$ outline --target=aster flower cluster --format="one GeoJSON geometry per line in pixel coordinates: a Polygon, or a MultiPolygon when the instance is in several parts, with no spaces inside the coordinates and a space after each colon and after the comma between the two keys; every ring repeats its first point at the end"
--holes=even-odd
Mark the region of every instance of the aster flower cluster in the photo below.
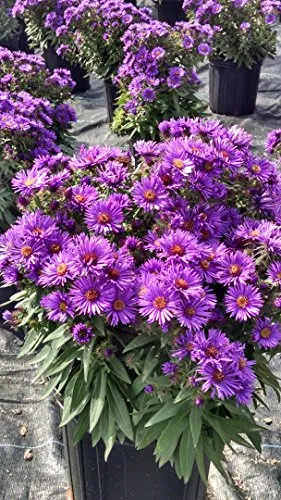
{"type": "Polygon", "coordinates": [[[85,0],[81,1],[75,0],[55,0],[39,1],[27,0],[23,1],[17,0],[13,9],[13,16],[23,16],[27,25],[27,32],[32,34],[32,42],[35,46],[46,41],[56,47],[57,53],[77,65],[77,60],[89,72],[95,71],[98,76],[109,78],[115,74],[122,58],[122,47],[121,38],[130,24],[137,22],[148,22],[151,18],[151,11],[146,8],[137,9],[134,5],[121,0],[85,0]]]}
{"type": "Polygon", "coordinates": [[[55,69],[52,74],[46,67],[44,60],[41,56],[27,54],[23,52],[16,52],[0,47],[0,91],[18,92],[23,89],[35,97],[45,98],[55,104],[60,104],[70,98],[72,89],[74,85],[69,71],[65,69],[55,69]]]}
{"type": "Polygon", "coordinates": [[[205,2],[202,0],[184,0],[183,7],[189,19],[196,19],[202,26],[206,23],[216,28],[216,32],[213,41],[211,59],[217,59],[230,60],[250,67],[256,63],[262,62],[266,56],[274,56],[276,49],[276,31],[271,28],[279,21],[279,17],[281,10],[281,4],[280,0],[212,0],[205,2]]]}
{"type": "Polygon", "coordinates": [[[215,31],[209,26],[202,26],[196,22],[189,23],[181,22],[172,27],[165,23],[157,21],[131,25],[122,38],[124,46],[124,60],[118,71],[114,81],[120,88],[119,108],[116,112],[113,129],[116,133],[137,135],[142,138],[156,137],[157,133],[157,125],[164,117],[197,116],[202,109],[202,105],[195,95],[200,80],[195,72],[195,68],[211,50],[209,43],[215,31]]]}
{"type": "Polygon", "coordinates": [[[0,239],[0,269],[5,284],[18,284],[20,292],[11,299],[18,302],[15,313],[5,312],[5,318],[13,325],[24,324],[28,332],[24,352],[33,352],[40,344],[45,346],[38,356],[44,364],[40,371],[50,378],[47,395],[56,387],[73,399],[72,405],[65,405],[62,424],[80,415],[83,429],[91,431],[95,442],[102,438],[109,454],[115,440],[107,439],[104,426],[110,410],[114,437],[120,431],[140,448],[156,441],[155,455],[161,466],[169,460],[176,464],[176,473],[188,481],[194,459],[200,464],[206,454],[221,469],[223,446],[233,440],[240,443],[247,436],[258,450],[260,446],[259,430],[247,406],[262,400],[262,391],[269,385],[279,394],[279,383],[268,367],[268,358],[281,350],[281,238],[280,195],[281,179],[275,164],[265,158],[256,156],[251,152],[252,137],[237,126],[227,129],[218,121],[197,119],[166,120],[160,127],[162,142],[138,141],[135,146],[139,161],[136,168],[130,154],[117,148],[100,147],[82,148],[74,158],[68,158],[60,154],[45,154],[35,159],[31,168],[17,173],[12,183],[24,213],[0,239]],[[190,456],[186,459],[186,442],[190,440],[190,456]]]}
{"type": "Polygon", "coordinates": [[[273,130],[268,134],[265,146],[265,150],[270,154],[274,154],[278,157],[280,157],[281,153],[281,129],[276,129],[274,130],[273,130]]]}

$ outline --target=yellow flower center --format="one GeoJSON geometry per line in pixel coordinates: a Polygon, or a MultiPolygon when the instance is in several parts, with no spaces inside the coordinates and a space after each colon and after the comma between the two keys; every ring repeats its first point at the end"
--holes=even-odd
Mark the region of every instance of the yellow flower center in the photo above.
{"type": "Polygon", "coordinates": [[[173,255],[177,255],[181,256],[184,255],[185,251],[183,246],[179,244],[178,244],[171,246],[171,254],[173,255]]]}
{"type": "Polygon", "coordinates": [[[111,219],[109,215],[106,213],[102,213],[100,214],[99,214],[97,219],[100,224],[105,224],[109,223],[111,219]]]}
{"type": "Polygon", "coordinates": [[[33,251],[32,252],[32,247],[28,246],[25,246],[21,248],[21,254],[25,257],[30,257],[32,255],[33,251]]]}
{"type": "Polygon", "coordinates": [[[66,312],[68,308],[67,304],[64,302],[60,302],[59,307],[60,310],[64,312],[66,312]]]}
{"type": "Polygon", "coordinates": [[[248,299],[244,296],[242,295],[237,298],[236,303],[240,308],[245,308],[248,304],[248,299]]]}
{"type": "Polygon", "coordinates": [[[92,301],[96,300],[99,296],[99,292],[97,290],[91,289],[92,290],[88,290],[85,294],[86,299],[90,301],[92,301]]]}
{"type": "Polygon", "coordinates": [[[173,162],[173,166],[180,170],[183,169],[184,165],[184,161],[180,159],[174,159],[173,162]]]}
{"type": "Polygon", "coordinates": [[[67,270],[68,269],[66,264],[63,263],[57,266],[57,274],[60,276],[62,276],[66,274],[67,270]]]}
{"type": "Polygon", "coordinates": [[[175,283],[175,285],[179,288],[183,289],[187,289],[188,288],[188,284],[186,280],[182,278],[176,278],[175,283]]]}
{"type": "Polygon", "coordinates": [[[123,302],[121,299],[118,299],[113,302],[113,307],[116,311],[120,311],[124,310],[125,306],[124,300],[123,302]]]}
{"type": "Polygon", "coordinates": [[[241,266],[234,264],[232,265],[231,265],[229,269],[230,273],[232,276],[236,276],[240,275],[242,270],[241,267],[241,266]]]}
{"type": "Polygon", "coordinates": [[[160,296],[159,296],[157,297],[156,297],[153,303],[154,307],[159,310],[163,310],[166,307],[167,303],[166,299],[164,297],[160,296]]]}
{"type": "Polygon", "coordinates": [[[267,328],[263,328],[260,333],[261,337],[264,338],[269,338],[271,335],[271,331],[269,327],[265,327],[267,328]]]}
{"type": "Polygon", "coordinates": [[[33,185],[36,181],[36,179],[34,178],[28,178],[30,179],[26,179],[24,183],[25,186],[28,187],[33,185]]]}
{"type": "Polygon", "coordinates": [[[145,200],[150,201],[155,201],[156,197],[156,192],[151,189],[146,191],[145,190],[144,196],[145,200]]]}

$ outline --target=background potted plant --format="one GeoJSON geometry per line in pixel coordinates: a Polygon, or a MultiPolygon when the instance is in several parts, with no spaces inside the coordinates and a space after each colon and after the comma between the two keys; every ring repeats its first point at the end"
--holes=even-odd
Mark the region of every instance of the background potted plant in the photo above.
{"type": "Polygon", "coordinates": [[[155,16],[157,20],[166,22],[173,26],[177,22],[185,20],[185,14],[183,8],[183,0],[153,0],[155,16]]]}
{"type": "Polygon", "coordinates": [[[13,18],[10,14],[10,10],[12,7],[14,2],[9,0],[0,0],[0,17],[1,21],[0,28],[0,46],[4,46],[13,50],[19,50],[19,40],[21,28],[19,22],[13,18]]]}
{"type": "Polygon", "coordinates": [[[59,38],[63,33],[64,27],[62,23],[65,10],[70,9],[79,4],[79,1],[73,0],[70,4],[61,0],[38,0],[34,2],[33,0],[24,0],[26,1],[17,0],[14,5],[12,12],[13,16],[24,20],[26,27],[26,32],[28,36],[31,47],[36,48],[40,47],[43,51],[47,67],[52,71],[57,68],[61,68],[68,69],[71,73],[72,78],[76,84],[73,88],[73,92],[84,92],[90,88],[90,79],[86,72],[77,63],[77,54],[75,54],[75,60],[72,65],[66,60],[64,52],[57,52],[56,49],[60,43],[59,38]]]}
{"type": "Polygon", "coordinates": [[[133,5],[124,1],[108,0],[97,0],[80,5],[70,11],[65,11],[65,36],[60,38],[62,44],[58,47],[58,51],[63,52],[70,58],[78,54],[79,60],[82,66],[88,73],[95,72],[96,75],[104,80],[109,122],[113,121],[112,120],[117,92],[117,90],[112,81],[123,59],[123,48],[121,40],[122,36],[126,30],[131,24],[141,22],[148,22],[151,18],[150,10],[145,8],[139,9],[133,5]]]}
{"type": "MultiPolygon", "coordinates": [[[[164,140],[158,143],[141,141],[136,147],[139,155],[138,167],[134,169],[129,152],[103,147],[82,148],[77,156],[63,162],[52,155],[45,157],[45,166],[40,170],[37,163],[30,169],[17,173],[12,183],[16,192],[27,199],[24,213],[1,239],[0,258],[1,273],[6,284],[17,282],[20,292],[11,299],[16,302],[15,312],[5,312],[5,319],[26,329],[26,340],[21,354],[31,353],[33,363],[41,362],[37,377],[49,377],[44,396],[50,395],[55,388],[63,397],[62,426],[77,419],[73,439],[77,443],[87,431],[91,432],[93,448],[103,441],[106,460],[117,442],[124,443],[122,454],[126,457],[126,439],[133,442],[137,449],[153,447],[156,460],[161,467],[170,462],[178,476],[188,484],[195,463],[206,482],[205,457],[211,460],[223,475],[223,447],[234,442],[260,450],[260,429],[250,411],[261,403],[268,385],[280,396],[279,382],[270,369],[269,360],[281,350],[280,307],[281,231],[278,206],[280,177],[275,164],[251,152],[252,136],[235,126],[227,129],[217,121],[182,119],[163,123],[160,128],[164,140]]],[[[137,478],[148,498],[147,484],[151,485],[151,478],[143,476],[137,478]]],[[[164,500],[166,492],[155,491],[155,498],[164,500]]],[[[114,498],[114,487],[107,498],[114,498]]]]}
{"type": "Polygon", "coordinates": [[[184,0],[184,8],[190,18],[195,17],[201,24],[208,23],[216,28],[216,34],[213,38],[213,49],[210,57],[209,76],[210,108],[216,113],[228,115],[240,115],[249,114],[254,112],[258,88],[261,65],[266,56],[273,57],[276,50],[276,31],[271,28],[277,22],[280,8],[279,2],[265,2],[258,0],[224,0],[205,3],[200,0],[184,0]]]}
{"type": "MultiPolygon", "coordinates": [[[[35,156],[43,155],[39,163],[44,165],[44,155],[49,152],[60,153],[60,148],[69,144],[69,129],[76,116],[74,111],[66,101],[69,99],[74,83],[71,79],[69,71],[63,70],[57,70],[52,74],[46,69],[43,58],[33,55],[28,55],[21,52],[12,52],[7,49],[0,48],[0,173],[1,185],[0,208],[0,226],[3,231],[12,221],[15,214],[15,205],[10,183],[12,175],[21,168],[26,168],[31,165],[35,156]]],[[[25,197],[18,200],[24,207],[25,197]]]]}
{"type": "Polygon", "coordinates": [[[277,130],[273,130],[268,134],[266,142],[265,149],[269,154],[273,154],[280,158],[281,154],[281,129],[275,129],[277,130]]]}
{"type": "Polygon", "coordinates": [[[125,57],[114,81],[120,88],[120,96],[112,127],[113,131],[120,135],[129,134],[132,139],[155,139],[159,134],[158,125],[162,120],[181,116],[195,116],[201,113],[204,108],[203,103],[197,98],[196,94],[200,81],[195,71],[197,65],[211,49],[208,42],[212,36],[213,30],[209,26],[202,27],[197,23],[178,23],[173,27],[158,21],[132,25],[123,36],[124,51],[125,57]]]}

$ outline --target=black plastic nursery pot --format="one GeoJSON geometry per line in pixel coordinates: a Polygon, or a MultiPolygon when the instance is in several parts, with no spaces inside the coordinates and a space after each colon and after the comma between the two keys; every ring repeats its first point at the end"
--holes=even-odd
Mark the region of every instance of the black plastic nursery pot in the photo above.
{"type": "Polygon", "coordinates": [[[73,93],[86,92],[90,87],[90,78],[87,74],[85,70],[82,69],[80,65],[73,65],[68,62],[61,57],[57,55],[55,49],[51,47],[46,48],[48,49],[44,49],[44,56],[47,68],[51,71],[53,71],[58,68],[63,68],[68,69],[71,73],[72,78],[76,84],[73,90],[73,93]]]}
{"type": "Polygon", "coordinates": [[[108,80],[104,80],[104,87],[105,91],[106,103],[108,118],[108,122],[111,124],[113,120],[114,112],[117,106],[117,101],[116,103],[118,89],[113,83],[111,79],[106,79],[108,80]]]}
{"type": "Polygon", "coordinates": [[[4,39],[0,41],[0,46],[2,46],[10,50],[15,51],[22,51],[28,53],[34,53],[33,49],[30,48],[28,44],[28,40],[25,29],[25,26],[23,22],[20,22],[20,28],[17,34],[11,38],[4,39]]]}
{"type": "Polygon", "coordinates": [[[261,62],[256,64],[250,69],[243,65],[239,67],[237,64],[231,61],[216,60],[209,63],[209,91],[210,107],[213,112],[220,114],[234,116],[248,115],[254,112],[255,108],[261,68],[261,62]]]}
{"type": "Polygon", "coordinates": [[[160,469],[155,462],[152,446],[138,452],[132,443],[126,441],[123,445],[116,443],[106,463],[104,459],[104,445],[100,441],[96,447],[92,448],[90,433],[77,445],[73,446],[72,441],[75,423],[71,422],[63,428],[65,449],[69,468],[70,479],[74,500],[204,500],[206,488],[199,475],[198,468],[194,467],[190,481],[186,485],[178,479],[172,467],[167,464],[160,469]]]}
{"type": "Polygon", "coordinates": [[[186,17],[185,13],[182,8],[183,0],[160,0],[159,3],[155,3],[154,10],[156,19],[160,21],[164,21],[173,26],[176,22],[181,21],[186,21],[186,17]]]}

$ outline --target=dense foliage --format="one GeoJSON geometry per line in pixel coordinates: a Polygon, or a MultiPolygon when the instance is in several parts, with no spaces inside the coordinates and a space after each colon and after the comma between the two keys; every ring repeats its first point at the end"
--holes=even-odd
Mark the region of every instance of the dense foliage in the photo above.
{"type": "Polygon", "coordinates": [[[213,29],[207,25],[203,27],[196,23],[178,23],[173,27],[159,21],[152,21],[148,23],[142,23],[131,25],[122,38],[124,46],[124,59],[119,69],[114,81],[120,88],[120,96],[113,124],[113,130],[119,134],[128,134],[132,137],[145,138],[156,138],[158,134],[158,125],[162,120],[182,116],[197,116],[204,109],[201,102],[195,95],[200,81],[196,73],[195,68],[211,50],[209,43],[213,35],[213,29]]]}
{"type": "Polygon", "coordinates": [[[1,19],[0,28],[0,44],[6,42],[10,40],[19,33],[20,27],[18,21],[11,16],[10,10],[14,4],[14,0],[0,0],[0,21],[1,19]]]}
{"type": "Polygon", "coordinates": [[[279,21],[279,14],[281,10],[281,4],[280,0],[212,0],[205,2],[202,0],[184,0],[183,7],[186,11],[188,18],[195,18],[201,25],[207,23],[217,28],[216,34],[213,39],[213,50],[211,56],[212,59],[217,59],[230,60],[249,67],[258,62],[262,62],[266,56],[273,57],[276,51],[276,30],[272,29],[273,25],[279,21]]]}
{"type": "Polygon", "coordinates": [[[14,190],[25,200],[23,214],[1,239],[0,258],[2,276],[6,284],[17,283],[20,291],[11,299],[18,302],[14,312],[5,312],[5,319],[16,327],[20,325],[26,329],[26,339],[22,352],[33,354],[33,362],[42,361],[38,375],[49,379],[44,395],[49,395],[55,388],[63,395],[64,405],[62,425],[78,417],[75,440],[79,440],[87,430],[91,430],[93,446],[101,439],[105,442],[107,458],[116,440],[132,439],[139,449],[155,442],[155,456],[161,466],[170,460],[180,478],[189,479],[195,459],[204,478],[204,457],[208,456],[222,473],[223,447],[233,441],[260,449],[259,429],[248,407],[253,403],[257,406],[270,385],[279,397],[280,387],[268,364],[271,357],[280,352],[281,264],[280,175],[272,162],[251,153],[252,136],[235,126],[227,129],[217,121],[182,119],[161,123],[162,142],[137,142],[138,168],[134,167],[130,154],[117,148],[100,147],[82,148],[74,158],[46,154],[37,158],[31,168],[16,174],[13,183],[14,190]]]}

